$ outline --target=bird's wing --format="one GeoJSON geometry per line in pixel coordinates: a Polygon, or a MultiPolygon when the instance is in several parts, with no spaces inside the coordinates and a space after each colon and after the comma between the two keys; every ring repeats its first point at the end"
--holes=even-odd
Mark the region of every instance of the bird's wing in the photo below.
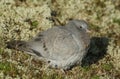
{"type": "Polygon", "coordinates": [[[58,60],[66,59],[71,56],[75,53],[77,53],[79,48],[71,33],[65,29],[62,29],[58,27],[52,27],[54,28],[49,29],[46,31],[42,32],[35,37],[35,39],[33,39],[33,42],[31,42],[32,49],[39,52],[42,56],[49,59],[58,60]]]}
{"type": "Polygon", "coordinates": [[[55,27],[55,28],[48,31],[47,31],[45,36],[46,36],[44,40],[45,40],[45,44],[47,49],[48,49],[49,57],[47,57],[51,59],[55,60],[53,59],[58,60],[56,59],[61,60],[66,59],[71,56],[75,53],[78,52],[79,47],[78,46],[72,35],[68,30],[64,29],[63,28],[65,27],[58,28],[60,27],[55,27]]]}

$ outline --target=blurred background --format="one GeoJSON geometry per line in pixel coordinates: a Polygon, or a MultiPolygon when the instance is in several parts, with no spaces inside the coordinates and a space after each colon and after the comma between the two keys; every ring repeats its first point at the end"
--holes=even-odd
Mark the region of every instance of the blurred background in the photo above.
{"type": "Polygon", "coordinates": [[[120,79],[120,0],[0,0],[0,79],[120,79]],[[35,59],[31,56],[22,52],[13,50],[6,48],[6,42],[13,39],[20,40],[27,40],[33,37],[38,33],[47,29],[55,26],[56,25],[63,25],[67,23],[67,22],[72,19],[82,19],[86,21],[89,25],[92,32],[90,35],[91,37],[91,41],[90,48],[87,55],[83,60],[83,62],[82,66],[78,66],[73,68],[74,69],[67,71],[65,75],[60,70],[52,69],[45,69],[45,67],[44,62],[35,59]]]}

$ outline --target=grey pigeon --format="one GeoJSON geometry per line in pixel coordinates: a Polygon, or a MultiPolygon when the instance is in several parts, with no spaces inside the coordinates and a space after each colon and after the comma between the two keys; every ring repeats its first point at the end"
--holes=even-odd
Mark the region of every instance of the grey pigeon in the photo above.
{"type": "Polygon", "coordinates": [[[28,41],[22,41],[16,40],[10,41],[7,43],[7,47],[12,49],[16,49],[18,50],[27,52],[29,54],[36,56],[37,58],[42,60],[48,63],[49,67],[56,68],[60,69],[67,70],[76,65],[80,65],[83,58],[86,54],[89,47],[90,39],[88,32],[88,24],[83,20],[71,20],[64,26],[56,26],[45,31],[41,32],[35,37],[32,40],[28,41]]]}

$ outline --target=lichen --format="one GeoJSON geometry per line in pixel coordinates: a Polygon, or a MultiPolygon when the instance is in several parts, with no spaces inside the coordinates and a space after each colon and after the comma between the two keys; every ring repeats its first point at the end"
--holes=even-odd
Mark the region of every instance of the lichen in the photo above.
{"type": "MultiPolygon", "coordinates": [[[[0,0],[0,68],[2,68],[2,70],[0,70],[0,78],[3,79],[3,78],[8,79],[18,78],[19,79],[21,78],[26,79],[33,79],[31,78],[38,79],[36,78],[45,79],[51,78],[58,79],[76,79],[80,78],[87,79],[93,78],[91,79],[106,79],[110,78],[112,79],[116,79],[120,77],[120,0],[0,0]],[[54,16],[50,13],[53,11],[57,14],[53,17],[56,18],[63,24],[67,23],[70,19],[82,19],[87,21],[92,31],[91,36],[92,37],[105,37],[109,39],[109,44],[106,51],[107,55],[102,58],[97,62],[93,64],[92,63],[92,67],[83,68],[79,67],[74,68],[66,73],[66,75],[61,74],[60,71],[58,71],[47,69],[43,69],[45,68],[43,64],[41,66],[41,61],[37,60],[31,60],[29,56],[24,55],[24,53],[6,48],[6,42],[13,39],[23,40],[27,40],[35,36],[37,33],[52,27],[55,24],[54,21],[49,21],[51,20],[45,18],[49,18],[54,16]],[[13,67],[13,72],[7,71],[5,71],[12,67],[11,66],[15,67],[15,70],[13,67]],[[105,62],[110,62],[110,64],[105,64],[105,62]],[[7,67],[8,65],[7,65],[9,62],[10,66],[11,67],[7,67]],[[5,68],[3,66],[4,64],[5,68]],[[27,62],[29,61],[30,63],[27,62]]],[[[100,49],[96,47],[101,47],[96,45],[95,43],[95,50],[91,50],[95,55],[95,51],[99,52],[101,50],[100,49]]]]}

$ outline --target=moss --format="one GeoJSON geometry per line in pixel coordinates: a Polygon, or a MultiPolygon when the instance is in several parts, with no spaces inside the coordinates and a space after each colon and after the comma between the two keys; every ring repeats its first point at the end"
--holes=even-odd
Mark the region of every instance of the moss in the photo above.
{"type": "Polygon", "coordinates": [[[120,26],[120,19],[115,19],[114,17],[113,22],[119,24],[120,26]]]}
{"type": "Polygon", "coordinates": [[[0,62],[0,71],[3,71],[5,75],[9,75],[13,77],[17,76],[18,72],[18,71],[15,66],[15,65],[10,63],[6,61],[7,62],[3,61],[5,62],[0,62]]]}
{"type": "Polygon", "coordinates": [[[99,6],[102,8],[104,8],[106,6],[104,2],[104,0],[103,1],[103,2],[100,0],[96,0],[94,1],[96,5],[96,7],[99,6]]]}
{"type": "Polygon", "coordinates": [[[45,74],[45,77],[44,75],[42,79],[65,79],[65,78],[57,74],[50,74],[52,75],[48,75],[46,76],[45,74]]]}
{"type": "Polygon", "coordinates": [[[83,66],[82,69],[86,72],[90,70],[90,66],[83,66]]]}
{"type": "Polygon", "coordinates": [[[4,70],[6,73],[6,71],[10,71],[11,69],[10,63],[9,62],[5,62],[5,63],[0,62],[0,70],[4,70]]]}
{"type": "Polygon", "coordinates": [[[37,20],[26,19],[25,22],[28,22],[30,25],[30,30],[34,29],[38,27],[39,23],[37,20]]]}
{"type": "Polygon", "coordinates": [[[102,67],[103,69],[109,71],[113,69],[113,65],[111,63],[107,64],[108,63],[102,65],[102,67]]]}
{"type": "Polygon", "coordinates": [[[37,22],[39,21],[33,21],[31,24],[32,26],[37,27],[39,23],[37,22]]]}
{"type": "Polygon", "coordinates": [[[91,29],[97,31],[95,32],[99,32],[100,28],[99,26],[91,23],[89,25],[91,29]]]}
{"type": "Polygon", "coordinates": [[[100,79],[100,77],[96,75],[95,75],[90,78],[92,79],[100,79]]]}
{"type": "Polygon", "coordinates": [[[2,54],[3,53],[3,49],[0,48],[0,54],[2,54]]]}

